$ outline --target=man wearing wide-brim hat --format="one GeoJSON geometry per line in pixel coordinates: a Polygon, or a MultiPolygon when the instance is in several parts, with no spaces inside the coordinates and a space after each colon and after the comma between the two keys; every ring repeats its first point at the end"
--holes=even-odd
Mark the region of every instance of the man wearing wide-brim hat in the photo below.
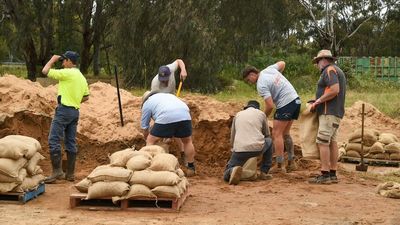
{"type": "Polygon", "coordinates": [[[317,85],[316,99],[311,106],[311,110],[317,112],[319,124],[316,142],[320,151],[321,169],[321,175],[318,176],[309,180],[310,183],[323,184],[337,183],[338,181],[336,174],[338,157],[338,150],[336,138],[340,122],[344,115],[344,108],[346,89],[346,80],[345,75],[341,69],[334,63],[336,59],[332,54],[330,50],[321,50],[312,61],[318,68],[321,72],[320,78],[317,85]]]}
{"type": "Polygon", "coordinates": [[[230,184],[237,185],[240,180],[255,180],[257,177],[257,156],[262,155],[259,178],[264,180],[273,178],[269,173],[270,168],[272,164],[272,156],[273,146],[269,131],[267,118],[264,112],[260,110],[260,104],[254,100],[250,100],[243,110],[237,113],[233,120],[231,130],[231,137],[232,153],[230,159],[227,164],[224,173],[224,180],[230,184]]]}

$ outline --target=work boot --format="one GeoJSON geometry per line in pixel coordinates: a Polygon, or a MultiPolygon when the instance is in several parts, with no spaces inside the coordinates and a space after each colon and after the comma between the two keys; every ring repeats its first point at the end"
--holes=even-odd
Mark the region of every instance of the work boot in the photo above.
{"type": "Polygon", "coordinates": [[[283,163],[277,163],[275,167],[271,168],[270,173],[273,174],[285,174],[286,172],[286,170],[283,163]]]}
{"type": "Polygon", "coordinates": [[[44,182],[48,184],[53,183],[58,179],[62,179],[64,176],[65,175],[63,171],[62,172],[61,161],[61,152],[51,152],[50,155],[50,157],[52,165],[52,175],[51,175],[44,180],[44,182]]]}
{"type": "Polygon", "coordinates": [[[297,168],[297,164],[294,159],[292,160],[288,160],[288,165],[287,163],[286,169],[287,173],[289,173],[297,170],[298,166],[297,168]]]}
{"type": "Polygon", "coordinates": [[[74,181],[75,179],[74,172],[75,170],[76,154],[75,152],[71,152],[67,151],[67,167],[66,172],[65,179],[69,181],[74,181]]]}
{"type": "Polygon", "coordinates": [[[237,185],[240,181],[241,176],[242,172],[242,167],[240,166],[235,166],[234,168],[233,166],[230,177],[229,182],[230,185],[237,185]]]}
{"type": "Polygon", "coordinates": [[[271,174],[263,172],[261,172],[259,176],[259,179],[262,180],[271,180],[273,177],[271,174]]]}
{"type": "Polygon", "coordinates": [[[330,184],[332,183],[329,174],[327,175],[320,175],[316,177],[310,179],[307,181],[311,184],[330,184]]]}
{"type": "Polygon", "coordinates": [[[192,177],[196,175],[196,172],[194,168],[191,168],[187,167],[185,171],[186,172],[184,172],[186,177],[192,177]]]}

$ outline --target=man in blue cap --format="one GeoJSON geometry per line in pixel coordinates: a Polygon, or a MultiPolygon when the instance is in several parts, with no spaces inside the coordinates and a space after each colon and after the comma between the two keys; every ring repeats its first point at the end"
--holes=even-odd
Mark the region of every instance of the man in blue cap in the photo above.
{"type": "Polygon", "coordinates": [[[57,96],[58,105],[56,108],[54,117],[51,124],[48,140],[49,144],[50,155],[52,166],[52,175],[46,178],[45,183],[53,183],[58,179],[62,179],[65,177],[69,181],[74,181],[74,173],[77,150],[76,143],[76,135],[79,116],[79,112],[80,104],[89,99],[89,91],[86,79],[77,67],[77,64],[79,57],[78,53],[71,51],[67,51],[61,55],[53,55],[42,70],[43,74],[59,81],[58,90],[58,98],[57,96]],[[61,163],[62,156],[60,140],[64,139],[65,150],[67,154],[67,167],[66,176],[62,170],[61,163]],[[57,61],[61,61],[63,69],[51,69],[52,67],[57,61]]]}
{"type": "Polygon", "coordinates": [[[151,85],[151,91],[156,91],[160,93],[169,93],[174,94],[175,92],[176,87],[176,83],[174,74],[177,69],[180,68],[180,78],[183,82],[186,79],[187,75],[187,73],[184,62],[180,59],[176,59],[173,63],[166,65],[161,66],[158,73],[153,79],[151,85]]]}

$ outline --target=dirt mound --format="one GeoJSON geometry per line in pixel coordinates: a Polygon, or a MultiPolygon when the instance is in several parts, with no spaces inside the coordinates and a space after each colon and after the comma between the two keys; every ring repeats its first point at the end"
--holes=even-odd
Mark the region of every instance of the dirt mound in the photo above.
{"type": "Polygon", "coordinates": [[[387,116],[383,113],[378,110],[377,108],[370,104],[362,101],[357,101],[350,107],[346,107],[345,115],[341,123],[339,135],[339,141],[347,141],[348,137],[346,137],[356,129],[361,127],[361,120],[362,104],[365,103],[365,115],[364,120],[365,118],[364,124],[365,128],[374,129],[378,130],[380,133],[385,132],[393,133],[400,138],[400,122],[391,118],[387,116]]]}
{"type": "MultiPolygon", "coordinates": [[[[86,170],[91,170],[100,163],[107,163],[107,155],[118,150],[135,145],[139,148],[145,145],[140,126],[140,116],[141,96],[134,96],[126,90],[120,90],[125,126],[121,128],[116,88],[106,83],[98,82],[90,85],[90,99],[81,105],[77,138],[79,151],[78,158],[78,171],[80,168],[84,174],[86,170]]],[[[9,75],[0,78],[0,109],[0,138],[10,134],[19,134],[33,137],[40,141],[44,149],[42,153],[48,158],[48,147],[47,138],[56,103],[57,86],[42,87],[40,84],[9,75]]],[[[241,105],[237,103],[223,103],[204,96],[194,95],[187,95],[182,98],[188,105],[191,111],[193,122],[193,139],[197,154],[196,159],[199,163],[199,167],[204,169],[204,175],[220,175],[225,164],[230,154],[230,146],[229,142],[231,122],[235,113],[241,109],[241,105]],[[216,166],[219,169],[207,170],[216,166]]],[[[177,152],[176,148],[172,148],[172,152],[177,152]]]]}

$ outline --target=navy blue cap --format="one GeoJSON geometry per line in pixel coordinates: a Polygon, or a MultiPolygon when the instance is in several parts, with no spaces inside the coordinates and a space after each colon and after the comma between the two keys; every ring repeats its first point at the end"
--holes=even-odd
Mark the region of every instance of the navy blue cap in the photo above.
{"type": "Polygon", "coordinates": [[[159,81],[168,81],[169,79],[170,74],[171,76],[171,72],[168,66],[162,66],[159,68],[158,77],[159,81]]]}
{"type": "Polygon", "coordinates": [[[76,64],[79,58],[79,54],[73,51],[67,51],[63,54],[62,54],[60,59],[61,61],[65,59],[69,59],[75,64],[76,64]]]}

